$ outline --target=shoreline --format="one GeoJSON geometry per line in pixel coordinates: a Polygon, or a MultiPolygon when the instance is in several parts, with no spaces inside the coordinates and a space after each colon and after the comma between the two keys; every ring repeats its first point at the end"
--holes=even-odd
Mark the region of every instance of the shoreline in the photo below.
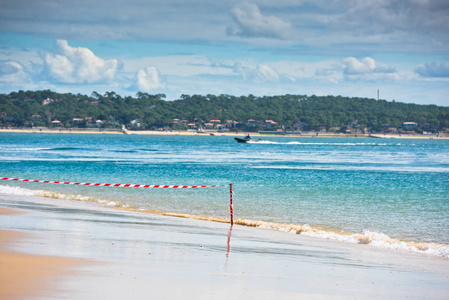
{"type": "MultiPolygon", "coordinates": [[[[396,251],[404,251],[424,255],[449,259],[449,245],[433,241],[417,240],[404,240],[396,237],[392,237],[381,232],[371,231],[355,232],[344,230],[340,228],[322,227],[314,225],[276,222],[234,217],[233,223],[240,226],[271,230],[289,235],[299,235],[326,240],[330,240],[348,243],[355,245],[364,245],[378,249],[388,249],[396,251]]],[[[75,194],[66,194],[39,189],[32,195],[53,201],[62,200],[66,201],[84,202],[114,210],[126,212],[146,214],[158,216],[164,216],[217,223],[231,224],[229,217],[205,215],[196,215],[170,211],[165,211],[135,207],[124,203],[102,199],[97,199],[75,194]]]]}
{"type": "MultiPolygon", "coordinates": [[[[375,299],[384,298],[407,299],[411,297],[439,299],[446,299],[449,295],[449,260],[421,255],[367,247],[297,235],[292,238],[282,232],[226,224],[121,211],[86,203],[0,194],[0,206],[12,210],[18,209],[26,213],[11,215],[0,215],[0,228],[7,231],[19,230],[25,234],[16,248],[35,257],[42,262],[41,258],[66,256],[69,260],[82,261],[82,270],[62,267],[63,276],[56,286],[52,283],[43,296],[52,299],[122,299],[127,297],[134,299],[162,298],[181,299],[211,299],[247,298],[270,299],[276,297],[284,299],[312,298],[317,299],[375,299]],[[13,223],[4,218],[15,218],[13,223]]],[[[21,289],[32,291],[31,297],[42,297],[31,285],[41,274],[34,273],[21,289]]],[[[26,263],[26,258],[19,253],[18,259],[26,263]]]]}
{"type": "Polygon", "coordinates": [[[338,138],[370,138],[393,139],[449,139],[449,137],[445,133],[444,136],[416,134],[384,134],[380,133],[376,134],[350,134],[318,132],[313,132],[297,134],[281,134],[275,133],[271,134],[254,132],[220,132],[213,130],[203,132],[185,131],[154,131],[150,130],[138,131],[125,130],[127,131],[115,130],[88,129],[84,130],[74,129],[39,129],[35,128],[33,129],[0,129],[0,133],[34,133],[85,134],[118,134],[141,135],[162,135],[201,136],[220,136],[239,137],[249,135],[256,137],[287,137],[310,138],[315,137],[338,138]]]}

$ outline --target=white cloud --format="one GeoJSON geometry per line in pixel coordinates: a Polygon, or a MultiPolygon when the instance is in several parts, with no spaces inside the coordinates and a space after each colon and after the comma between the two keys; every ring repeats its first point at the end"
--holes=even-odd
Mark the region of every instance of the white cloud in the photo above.
{"type": "Polygon", "coordinates": [[[234,71],[238,74],[242,76],[244,80],[248,80],[259,83],[262,82],[275,81],[279,81],[280,76],[278,72],[273,68],[267,65],[259,64],[255,66],[239,61],[234,64],[234,71]]]}
{"type": "Polygon", "coordinates": [[[24,67],[19,63],[15,61],[10,60],[8,61],[0,61],[0,82],[13,84],[14,83],[19,83],[28,82],[29,78],[25,71],[24,67]]]}
{"type": "Polygon", "coordinates": [[[119,68],[119,63],[117,59],[106,60],[96,56],[92,51],[87,48],[79,47],[73,47],[69,46],[67,41],[58,39],[56,43],[57,47],[56,53],[47,53],[44,58],[44,70],[45,74],[57,82],[61,83],[78,84],[82,84],[86,83],[90,84],[99,83],[110,83],[114,80],[119,68]]]}
{"type": "Polygon", "coordinates": [[[344,58],[343,62],[345,65],[344,73],[347,74],[361,74],[371,72],[374,70],[375,66],[375,62],[372,58],[367,57],[360,61],[353,57],[349,57],[345,59],[344,58]]]}
{"type": "Polygon", "coordinates": [[[349,75],[357,75],[371,73],[396,73],[396,68],[384,65],[376,64],[375,60],[369,57],[366,57],[360,61],[353,57],[349,57],[343,60],[344,68],[344,74],[349,75]]]}
{"type": "Polygon", "coordinates": [[[263,15],[256,4],[245,2],[238,6],[233,7],[231,11],[232,17],[239,28],[228,28],[227,32],[231,35],[236,35],[244,37],[257,37],[281,39],[286,39],[291,29],[291,25],[289,22],[277,17],[263,15]]]}
{"type": "Polygon", "coordinates": [[[279,81],[280,76],[278,72],[274,69],[268,66],[263,64],[259,64],[256,69],[256,75],[255,80],[256,82],[275,81],[279,81]]]}
{"type": "Polygon", "coordinates": [[[417,67],[415,70],[416,73],[423,77],[430,77],[445,78],[449,78],[449,62],[439,62],[433,61],[435,62],[426,63],[425,65],[417,67]]]}
{"type": "Polygon", "coordinates": [[[161,83],[159,71],[154,67],[150,66],[143,69],[139,69],[136,75],[137,83],[136,85],[138,90],[144,92],[149,92],[156,89],[163,87],[162,83],[161,83]]]}

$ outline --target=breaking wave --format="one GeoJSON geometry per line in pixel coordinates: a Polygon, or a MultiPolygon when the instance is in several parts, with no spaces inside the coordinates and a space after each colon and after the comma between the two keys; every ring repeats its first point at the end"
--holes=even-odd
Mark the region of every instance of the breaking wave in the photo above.
{"type": "Polygon", "coordinates": [[[320,238],[341,241],[350,243],[371,245],[377,247],[421,253],[437,256],[445,257],[449,257],[449,245],[443,245],[443,244],[419,242],[407,241],[403,241],[398,239],[392,238],[385,234],[366,230],[362,233],[338,232],[326,230],[311,226],[307,224],[302,225],[290,224],[284,224],[269,222],[249,220],[235,220],[236,224],[261,228],[271,229],[289,233],[305,235],[320,238]]]}

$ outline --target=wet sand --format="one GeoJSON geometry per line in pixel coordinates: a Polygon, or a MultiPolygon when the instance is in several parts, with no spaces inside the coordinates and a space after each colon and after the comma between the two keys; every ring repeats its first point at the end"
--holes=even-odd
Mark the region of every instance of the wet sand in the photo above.
{"type": "MultiPolygon", "coordinates": [[[[2,273],[13,267],[16,262],[38,269],[43,266],[53,266],[48,274],[26,272],[29,279],[20,284],[20,289],[31,292],[36,299],[266,299],[449,299],[449,259],[419,254],[326,240],[263,229],[181,218],[112,209],[85,202],[13,195],[0,194],[0,206],[9,210],[0,215],[0,228],[4,233],[1,244],[9,250],[1,254],[2,273]],[[51,281],[45,290],[45,297],[38,293],[36,280],[58,277],[58,282],[51,281]],[[25,213],[11,214],[11,210],[19,210],[25,213]],[[36,259],[36,265],[27,259],[36,259]],[[75,265],[65,263],[74,260],[75,265]]],[[[2,280],[2,291],[6,288],[2,280]]]]}

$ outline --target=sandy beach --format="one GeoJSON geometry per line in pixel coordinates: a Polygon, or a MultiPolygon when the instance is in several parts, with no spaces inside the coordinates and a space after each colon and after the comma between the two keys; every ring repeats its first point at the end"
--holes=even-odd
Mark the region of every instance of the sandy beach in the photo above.
{"type": "MultiPolygon", "coordinates": [[[[208,130],[204,132],[186,131],[160,131],[141,130],[137,131],[126,131],[127,134],[136,135],[182,135],[186,136],[209,135],[239,137],[245,136],[249,134],[253,137],[271,137],[275,136],[298,137],[303,137],[307,138],[314,137],[336,137],[340,138],[344,137],[353,138],[360,138],[367,137],[393,139],[449,139],[448,135],[443,133],[439,135],[405,134],[384,134],[380,133],[369,135],[371,134],[346,134],[338,133],[316,132],[311,132],[299,134],[268,134],[252,132],[238,132],[238,133],[230,131],[226,132],[218,132],[215,130],[208,130]]],[[[124,134],[124,132],[115,130],[108,130],[92,129],[88,130],[72,129],[63,128],[63,129],[35,129],[0,129],[0,133],[4,132],[25,133],[47,133],[70,134],[124,134]]]]}
{"type": "MultiPolygon", "coordinates": [[[[23,242],[30,243],[33,236],[31,233],[27,233],[20,231],[0,230],[0,299],[21,299],[25,297],[39,296],[42,297],[53,295],[56,290],[53,286],[54,282],[58,282],[71,273],[70,268],[81,263],[83,260],[69,259],[61,257],[29,254],[11,250],[14,246],[18,246],[23,242]]],[[[24,213],[23,211],[3,208],[0,208],[0,216],[9,219],[14,220],[13,216],[24,213]]]]}
{"type": "Polygon", "coordinates": [[[203,221],[112,209],[91,203],[26,196],[0,194],[1,264],[1,278],[0,299],[7,299],[67,299],[256,299],[379,299],[449,299],[449,260],[438,257],[326,240],[257,228],[203,221]]]}

